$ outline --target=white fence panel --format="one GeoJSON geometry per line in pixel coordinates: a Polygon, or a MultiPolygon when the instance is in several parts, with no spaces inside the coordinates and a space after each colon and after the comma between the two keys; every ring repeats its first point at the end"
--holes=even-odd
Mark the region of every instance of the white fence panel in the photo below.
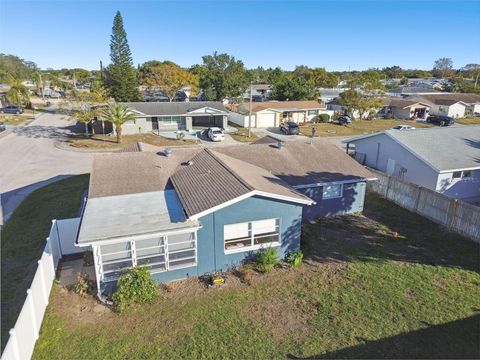
{"type": "Polygon", "coordinates": [[[248,127],[248,116],[245,116],[241,114],[233,112],[229,112],[229,116],[228,121],[243,127],[248,127]]]}
{"type": "Polygon", "coordinates": [[[62,255],[74,254],[84,252],[85,248],[77,247],[74,244],[79,226],[80,222],[80,218],[71,218],[73,219],[56,220],[57,230],[58,235],[59,233],[59,241],[62,255]]]}
{"type": "Polygon", "coordinates": [[[64,255],[81,252],[85,250],[81,249],[73,248],[79,223],[79,218],[54,221],[52,221],[52,226],[50,231],[50,235],[47,239],[46,244],[30,287],[27,291],[27,297],[16,322],[14,328],[10,330],[10,336],[2,354],[1,360],[27,360],[31,358],[40,329],[48,302],[59,259],[64,255]],[[62,252],[64,248],[66,252],[62,252]]]}

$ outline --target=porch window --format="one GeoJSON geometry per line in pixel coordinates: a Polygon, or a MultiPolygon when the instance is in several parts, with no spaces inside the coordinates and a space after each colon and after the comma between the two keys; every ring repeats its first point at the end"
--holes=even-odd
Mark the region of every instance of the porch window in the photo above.
{"type": "Polygon", "coordinates": [[[318,110],[308,110],[308,114],[309,116],[314,115],[318,115],[318,110]]]}
{"type": "Polygon", "coordinates": [[[341,198],[343,195],[343,184],[332,184],[330,185],[325,185],[323,186],[323,190],[322,199],[328,199],[341,198]]]}
{"type": "Polygon", "coordinates": [[[129,241],[108,245],[102,245],[99,247],[100,253],[100,272],[104,281],[112,281],[117,279],[123,270],[133,267],[134,265],[143,266],[148,266],[152,273],[194,266],[197,264],[196,232],[190,232],[133,241],[129,241]]]}
{"type": "Polygon", "coordinates": [[[236,224],[224,225],[224,248],[226,253],[253,250],[268,246],[279,245],[280,239],[279,225],[281,221],[278,219],[268,219],[256,221],[236,224]]]}

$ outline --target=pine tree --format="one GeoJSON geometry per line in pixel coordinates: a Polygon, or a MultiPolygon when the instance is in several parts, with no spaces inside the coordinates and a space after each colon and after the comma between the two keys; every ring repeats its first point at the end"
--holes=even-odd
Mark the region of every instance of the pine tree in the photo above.
{"type": "Polygon", "coordinates": [[[131,52],[128,44],[127,37],[123,24],[123,18],[118,10],[114,19],[110,44],[110,50],[111,64],[105,70],[105,84],[109,91],[111,96],[117,101],[138,101],[140,96],[137,88],[136,71],[133,65],[131,52]]]}

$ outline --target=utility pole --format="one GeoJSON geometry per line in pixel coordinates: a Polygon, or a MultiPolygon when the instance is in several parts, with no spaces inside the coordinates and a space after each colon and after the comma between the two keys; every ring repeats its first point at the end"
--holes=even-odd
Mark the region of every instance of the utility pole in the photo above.
{"type": "Polygon", "coordinates": [[[251,136],[251,126],[252,108],[252,82],[250,85],[250,90],[249,107],[249,119],[248,134],[249,139],[251,136]]]}

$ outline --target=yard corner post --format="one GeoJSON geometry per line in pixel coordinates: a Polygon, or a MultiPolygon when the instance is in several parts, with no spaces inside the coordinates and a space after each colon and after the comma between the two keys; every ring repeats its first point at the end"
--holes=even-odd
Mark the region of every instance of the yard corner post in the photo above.
{"type": "MultiPolygon", "coordinates": [[[[11,330],[10,328],[9,334],[10,336],[8,341],[9,343],[12,342],[12,346],[13,360],[21,360],[19,345],[17,336],[16,331],[13,327],[11,330]]],[[[3,359],[4,357],[2,353],[2,360],[11,360],[9,359],[3,359]]]]}

